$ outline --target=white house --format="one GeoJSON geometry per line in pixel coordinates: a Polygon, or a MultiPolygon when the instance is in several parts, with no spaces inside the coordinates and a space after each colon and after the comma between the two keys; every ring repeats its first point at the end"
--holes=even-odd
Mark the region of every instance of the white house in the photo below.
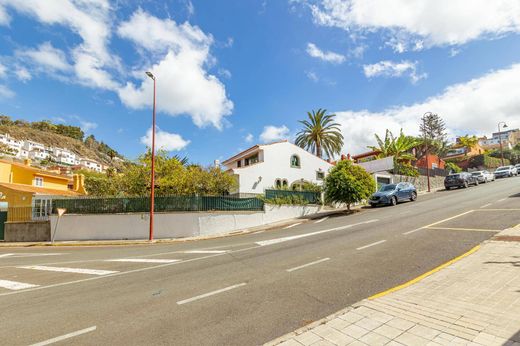
{"type": "Polygon", "coordinates": [[[52,155],[56,162],[65,164],[70,165],[75,165],[77,160],[76,155],[72,152],[66,149],[54,147],[52,149],[52,155]]]}
{"type": "Polygon", "coordinates": [[[264,193],[264,190],[275,187],[288,187],[295,188],[304,182],[310,182],[318,184],[322,184],[324,179],[332,165],[328,162],[287,141],[282,141],[269,144],[256,145],[222,162],[229,172],[235,176],[238,181],[238,193],[259,194],[264,193]]]}
{"type": "Polygon", "coordinates": [[[19,156],[20,153],[22,149],[22,142],[15,139],[8,134],[0,134],[0,142],[6,144],[13,152],[15,156],[19,156]]]}
{"type": "Polygon", "coordinates": [[[101,164],[96,161],[86,158],[81,158],[80,161],[80,165],[83,167],[94,171],[101,172],[103,171],[103,168],[101,164]]]}

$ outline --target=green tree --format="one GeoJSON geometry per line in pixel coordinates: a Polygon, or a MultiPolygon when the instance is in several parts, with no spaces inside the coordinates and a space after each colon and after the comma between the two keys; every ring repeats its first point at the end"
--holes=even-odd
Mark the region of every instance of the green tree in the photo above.
{"type": "Polygon", "coordinates": [[[416,158],[419,159],[425,156],[426,152],[438,155],[442,157],[446,154],[447,150],[446,141],[446,126],[442,118],[437,114],[428,112],[421,117],[421,121],[419,126],[421,135],[420,140],[416,148],[416,158]]]}
{"type": "Polygon", "coordinates": [[[338,161],[335,167],[332,168],[325,180],[325,198],[327,203],[342,203],[347,204],[347,209],[350,210],[352,204],[358,202],[368,199],[371,194],[376,190],[376,184],[374,178],[360,166],[354,164],[348,160],[338,161]]]}
{"type": "Polygon", "coordinates": [[[473,148],[478,144],[478,139],[475,135],[471,136],[466,135],[458,138],[458,141],[457,146],[465,148],[467,148],[466,154],[467,156],[467,151],[469,151],[473,148]]]}
{"type": "Polygon", "coordinates": [[[453,162],[446,162],[445,167],[445,169],[451,172],[456,173],[462,172],[462,168],[458,166],[458,165],[453,162]]]}
{"type": "Polygon", "coordinates": [[[16,153],[13,149],[6,144],[4,143],[0,143],[0,154],[13,155],[17,154],[16,153]]]}
{"type": "Polygon", "coordinates": [[[0,125],[4,125],[8,126],[13,125],[13,122],[9,116],[5,115],[0,115],[0,125]]]}
{"type": "Polygon", "coordinates": [[[323,153],[330,158],[341,152],[343,145],[343,136],[341,133],[339,124],[335,122],[336,114],[326,114],[326,109],[318,109],[317,111],[307,112],[308,120],[298,121],[303,125],[303,129],[298,133],[295,142],[295,144],[307,150],[311,150],[317,157],[322,157],[323,153]]]}
{"type": "Polygon", "coordinates": [[[396,138],[388,128],[386,131],[384,140],[382,140],[376,133],[375,136],[378,146],[369,146],[369,148],[374,151],[379,151],[378,158],[382,158],[392,156],[393,156],[397,163],[413,160],[415,157],[411,152],[412,149],[416,147],[419,143],[417,139],[413,137],[404,135],[404,134],[401,128],[400,135],[396,138]]]}

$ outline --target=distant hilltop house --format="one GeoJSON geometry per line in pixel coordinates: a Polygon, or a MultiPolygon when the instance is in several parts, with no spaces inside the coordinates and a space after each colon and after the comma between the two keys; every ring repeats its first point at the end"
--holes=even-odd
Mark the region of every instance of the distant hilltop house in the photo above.
{"type": "Polygon", "coordinates": [[[229,172],[235,176],[238,184],[237,190],[233,192],[243,194],[263,194],[264,190],[272,188],[279,189],[284,188],[297,189],[306,182],[313,183],[321,185],[329,170],[332,166],[332,164],[285,140],[268,144],[259,144],[241,152],[230,158],[222,162],[229,172]]]}
{"type": "Polygon", "coordinates": [[[501,143],[503,149],[511,149],[520,142],[520,129],[514,129],[506,131],[493,133],[490,139],[486,136],[479,138],[479,145],[486,150],[499,149],[501,143]]]}
{"type": "Polygon", "coordinates": [[[8,134],[0,134],[0,143],[2,143],[9,148],[10,152],[5,154],[20,159],[28,159],[41,161],[43,160],[50,159],[59,164],[70,166],[80,169],[86,169],[98,172],[102,172],[106,169],[102,164],[92,159],[80,157],[70,150],[58,147],[47,147],[41,143],[29,140],[17,140],[13,138],[8,134]]]}

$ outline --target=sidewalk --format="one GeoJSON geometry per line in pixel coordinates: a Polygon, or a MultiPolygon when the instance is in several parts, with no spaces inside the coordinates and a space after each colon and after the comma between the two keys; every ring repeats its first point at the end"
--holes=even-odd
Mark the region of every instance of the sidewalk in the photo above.
{"type": "Polygon", "coordinates": [[[449,263],[441,269],[425,275],[404,285],[361,301],[335,314],[273,341],[266,345],[300,346],[305,345],[508,345],[520,346],[520,225],[512,229],[503,231],[463,258],[449,263]]]}

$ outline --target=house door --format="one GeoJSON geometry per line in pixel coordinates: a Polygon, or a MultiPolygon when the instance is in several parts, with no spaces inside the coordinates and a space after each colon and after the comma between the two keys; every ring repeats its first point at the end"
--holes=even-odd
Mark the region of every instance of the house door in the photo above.
{"type": "Polygon", "coordinates": [[[0,211],[0,240],[4,240],[4,225],[7,220],[7,211],[0,211]]]}

